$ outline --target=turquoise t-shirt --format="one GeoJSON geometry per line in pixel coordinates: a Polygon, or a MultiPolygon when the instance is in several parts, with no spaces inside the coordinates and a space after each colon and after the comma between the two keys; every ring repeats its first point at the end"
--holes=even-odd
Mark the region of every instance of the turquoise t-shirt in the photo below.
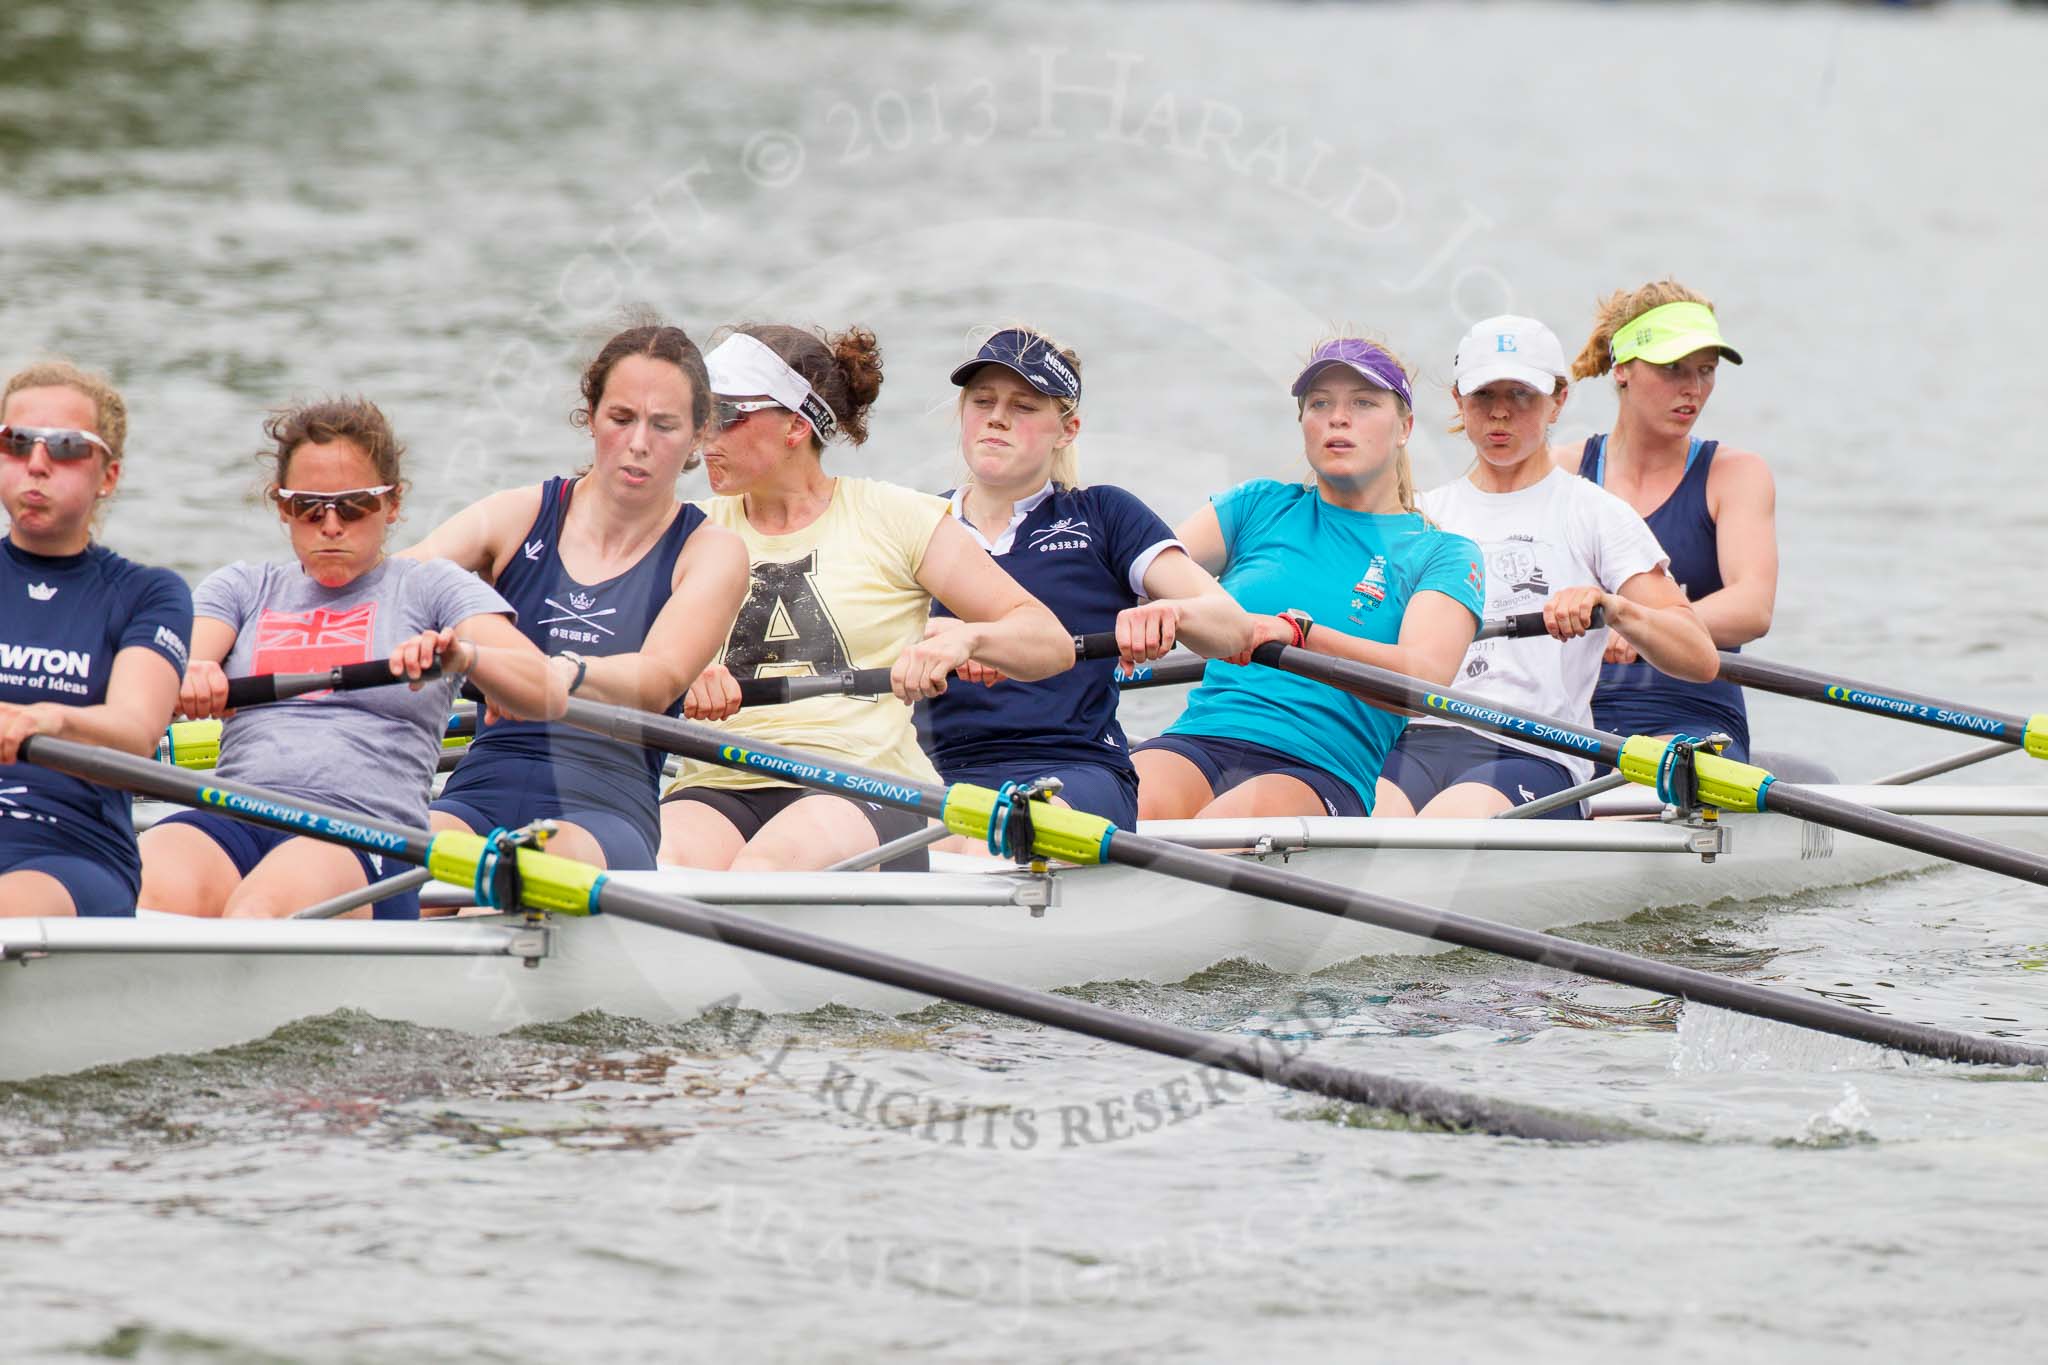
{"type": "MultiPolygon", "coordinates": [[[[1367,515],[1323,502],[1314,486],[1254,479],[1213,499],[1228,556],[1221,583],[1246,610],[1267,615],[1293,607],[1310,613],[1317,625],[1383,644],[1397,643],[1406,604],[1420,591],[1436,591],[1451,597],[1479,619],[1485,602],[1483,558],[1472,540],[1431,527],[1418,514],[1367,515]]],[[[1404,718],[1369,705],[1332,686],[1260,665],[1238,666],[1211,661],[1181,716],[1166,733],[1208,736],[1255,743],[1291,754],[1350,783],[1370,812],[1384,758],[1405,724],[1404,718]]]]}

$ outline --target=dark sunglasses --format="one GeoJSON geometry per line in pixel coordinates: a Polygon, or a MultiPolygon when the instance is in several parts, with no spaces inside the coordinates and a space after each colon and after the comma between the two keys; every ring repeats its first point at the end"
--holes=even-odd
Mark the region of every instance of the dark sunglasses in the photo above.
{"type": "Polygon", "coordinates": [[[68,462],[86,459],[98,452],[113,458],[111,447],[93,432],[76,429],[0,425],[0,447],[13,457],[26,459],[32,456],[34,448],[38,443],[44,445],[52,461],[68,462]]]}
{"type": "Polygon", "coordinates": [[[782,406],[773,399],[762,400],[732,401],[720,399],[715,404],[715,421],[720,430],[732,427],[754,412],[782,406]]]}
{"type": "Polygon", "coordinates": [[[280,488],[274,491],[273,498],[290,516],[310,524],[323,522],[331,509],[343,523],[352,523],[381,510],[385,496],[394,490],[395,485],[380,485],[365,488],[327,492],[300,491],[280,488]]]}

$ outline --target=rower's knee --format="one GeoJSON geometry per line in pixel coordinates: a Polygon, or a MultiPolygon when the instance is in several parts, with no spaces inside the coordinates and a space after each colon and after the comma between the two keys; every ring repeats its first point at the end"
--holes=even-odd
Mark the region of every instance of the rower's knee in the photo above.
{"type": "Polygon", "coordinates": [[[1507,796],[1491,786],[1481,783],[1467,782],[1452,785],[1430,800],[1419,813],[1425,818],[1480,819],[1490,818],[1511,808],[1513,804],[1507,796]]]}
{"type": "Polygon", "coordinates": [[[1412,818],[1416,813],[1405,792],[1397,785],[1382,778],[1376,783],[1374,808],[1370,814],[1379,818],[1412,818]]]}
{"type": "Polygon", "coordinates": [[[729,870],[747,842],[733,822],[707,804],[699,801],[668,801],[661,806],[661,842],[656,861],[661,865],[710,870],[729,870]]]}

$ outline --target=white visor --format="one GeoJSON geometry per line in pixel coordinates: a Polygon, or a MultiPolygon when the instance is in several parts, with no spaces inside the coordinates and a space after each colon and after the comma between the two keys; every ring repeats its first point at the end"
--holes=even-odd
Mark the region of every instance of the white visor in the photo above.
{"type": "Polygon", "coordinates": [[[783,407],[806,418],[820,443],[830,439],[837,429],[833,413],[802,376],[789,366],[768,345],[745,333],[732,333],[705,357],[712,393],[723,398],[768,397],[783,407]]]}

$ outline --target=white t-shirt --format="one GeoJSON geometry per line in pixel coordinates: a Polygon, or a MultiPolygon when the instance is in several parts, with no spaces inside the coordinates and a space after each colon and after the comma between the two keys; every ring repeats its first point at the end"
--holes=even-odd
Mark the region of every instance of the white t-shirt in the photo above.
{"type": "MultiPolygon", "coordinates": [[[[1668,571],[1668,559],[1648,525],[1627,503],[1589,480],[1555,469],[1535,485],[1508,493],[1485,493],[1464,477],[1421,495],[1421,509],[1440,528],[1475,540],[1486,559],[1486,619],[1539,611],[1555,590],[1593,583],[1612,593],[1637,573],[1668,571]]],[[[1591,702],[1608,633],[1603,627],[1566,643],[1547,636],[1475,641],[1451,685],[1510,707],[1591,727],[1591,702]]],[[[1500,742],[1559,761],[1581,782],[1591,775],[1591,762],[1495,734],[1500,742]]],[[[1453,724],[1416,718],[1409,724],[1453,724]]]]}

